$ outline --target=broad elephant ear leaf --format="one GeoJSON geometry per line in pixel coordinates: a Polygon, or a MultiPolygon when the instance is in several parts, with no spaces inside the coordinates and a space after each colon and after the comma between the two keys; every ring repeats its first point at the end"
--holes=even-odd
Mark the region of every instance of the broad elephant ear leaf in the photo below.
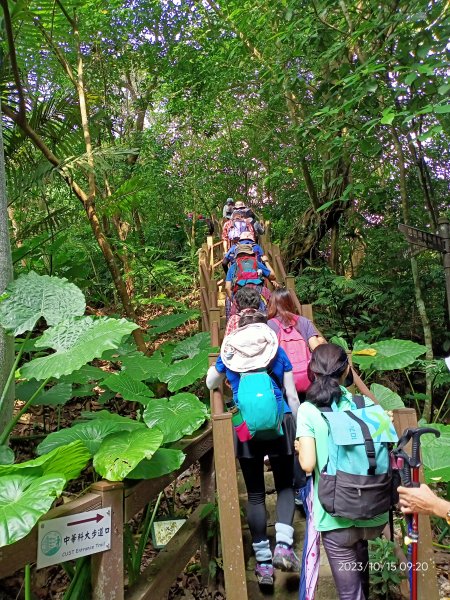
{"type": "Polygon", "coordinates": [[[156,426],[164,433],[164,444],[176,441],[185,435],[189,435],[195,431],[203,424],[207,417],[208,413],[206,406],[193,394],[187,393],[181,393],[175,395],[168,399],[164,398],[151,401],[147,406],[142,417],[149,428],[156,426]]]}
{"type": "Polygon", "coordinates": [[[154,395],[151,389],[147,387],[144,383],[133,378],[126,372],[119,372],[121,373],[111,375],[103,381],[102,385],[107,387],[121,395],[123,399],[134,402],[138,402],[144,405],[146,405],[154,395]]]}
{"type": "Polygon", "coordinates": [[[84,423],[77,424],[70,428],[63,429],[50,434],[37,446],[37,451],[39,455],[46,454],[55,448],[66,445],[73,441],[80,440],[88,450],[91,456],[95,454],[99,448],[103,440],[109,435],[117,431],[140,429],[145,429],[145,425],[131,419],[118,421],[118,420],[95,419],[84,423]]]}
{"type": "Polygon", "coordinates": [[[107,437],[102,443],[99,449],[95,454],[93,463],[95,469],[101,476],[110,481],[121,481],[144,459],[151,459],[154,454],[161,444],[163,440],[163,434],[158,428],[133,431],[123,431],[115,433],[107,437]]]}
{"type": "Polygon", "coordinates": [[[378,371],[384,371],[400,369],[404,368],[410,365],[420,356],[426,352],[426,347],[409,340],[397,339],[391,339],[377,342],[373,344],[366,344],[360,341],[356,342],[352,355],[353,359],[363,370],[374,369],[378,371]]]}
{"type": "Polygon", "coordinates": [[[198,311],[190,310],[189,311],[158,317],[148,322],[149,329],[148,330],[148,335],[152,336],[167,332],[182,325],[187,321],[197,318],[199,314],[198,311]]]}
{"type": "Polygon", "coordinates": [[[161,380],[168,384],[168,389],[173,392],[177,391],[190,385],[199,379],[205,376],[208,369],[208,360],[209,350],[203,350],[191,359],[186,359],[175,363],[168,368],[161,374],[161,380]]]}
{"type": "Polygon", "coordinates": [[[372,383],[370,387],[371,392],[372,392],[377,400],[384,410],[392,410],[400,408],[404,408],[404,404],[399,395],[394,392],[388,388],[380,384],[372,383]]]}
{"type": "Polygon", "coordinates": [[[95,358],[100,357],[105,350],[115,348],[119,345],[122,338],[131,332],[139,326],[124,319],[81,317],[83,318],[67,320],[48,329],[36,343],[37,347],[50,347],[57,351],[47,356],[38,358],[22,366],[20,370],[22,375],[27,378],[41,380],[50,377],[58,378],[78,370],[84,365],[95,358]]]}
{"type": "Polygon", "coordinates": [[[15,457],[14,453],[10,447],[4,445],[0,445],[0,465],[10,465],[14,463],[15,457]]]}
{"type": "Polygon", "coordinates": [[[64,477],[67,481],[78,477],[83,469],[87,464],[91,456],[90,452],[80,440],[68,444],[54,449],[49,453],[28,461],[16,464],[4,466],[0,466],[0,477],[17,474],[35,474],[44,475],[57,473],[64,477]]]}
{"type": "Polygon", "coordinates": [[[211,337],[209,332],[200,332],[179,342],[174,349],[172,356],[173,360],[185,358],[192,358],[198,354],[203,350],[207,350],[211,353],[211,337]]]}
{"type": "Polygon", "coordinates": [[[180,468],[183,463],[186,455],[180,450],[175,449],[159,448],[150,460],[145,459],[138,464],[126,477],[130,479],[151,479],[161,477],[180,468]]]}
{"type": "Polygon", "coordinates": [[[427,483],[437,479],[446,482],[450,482],[450,464],[449,460],[450,450],[450,426],[442,424],[433,423],[429,426],[440,431],[440,437],[436,437],[432,434],[426,434],[421,437],[421,443],[422,459],[425,469],[425,476],[427,483]]]}
{"type": "Polygon", "coordinates": [[[66,480],[63,476],[56,474],[41,476],[14,474],[0,477],[0,547],[17,542],[28,534],[41,516],[48,512],[54,500],[62,493],[66,480]]]}
{"type": "Polygon", "coordinates": [[[83,315],[86,307],[84,295],[78,287],[62,278],[39,275],[32,271],[25,275],[22,275],[8,286],[0,304],[0,324],[9,332],[16,336],[26,331],[31,331],[35,326],[38,320],[43,317],[49,326],[55,325],[68,318],[83,315]]]}

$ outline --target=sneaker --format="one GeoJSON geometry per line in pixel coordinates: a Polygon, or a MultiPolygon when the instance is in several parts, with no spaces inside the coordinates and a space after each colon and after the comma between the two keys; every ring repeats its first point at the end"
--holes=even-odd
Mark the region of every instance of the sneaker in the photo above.
{"type": "Polygon", "coordinates": [[[274,582],[274,576],[273,578],[274,571],[272,563],[257,562],[255,569],[255,574],[257,578],[258,584],[264,586],[273,586],[274,582]]]}
{"type": "Polygon", "coordinates": [[[290,571],[299,572],[301,563],[299,559],[294,552],[293,547],[283,543],[277,543],[274,550],[273,559],[273,566],[283,571],[290,571]]]}

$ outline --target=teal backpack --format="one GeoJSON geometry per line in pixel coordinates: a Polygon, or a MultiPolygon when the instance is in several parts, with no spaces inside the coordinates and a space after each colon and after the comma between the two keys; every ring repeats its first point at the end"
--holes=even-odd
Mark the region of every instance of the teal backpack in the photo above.
{"type": "Polygon", "coordinates": [[[319,500],[326,511],[334,516],[352,519],[369,519],[388,511],[391,506],[392,477],[390,455],[391,444],[397,441],[397,435],[389,417],[380,405],[366,406],[363,396],[353,396],[351,410],[339,411],[334,403],[331,407],[323,407],[319,409],[328,426],[328,445],[329,457],[327,463],[320,473],[318,487],[319,500]]]}
{"type": "Polygon", "coordinates": [[[282,426],[284,414],[284,409],[283,400],[278,401],[275,394],[271,377],[266,370],[261,370],[245,373],[241,373],[237,398],[237,403],[242,416],[248,428],[250,439],[256,439],[265,440],[274,439],[283,435],[283,431],[282,426]]]}

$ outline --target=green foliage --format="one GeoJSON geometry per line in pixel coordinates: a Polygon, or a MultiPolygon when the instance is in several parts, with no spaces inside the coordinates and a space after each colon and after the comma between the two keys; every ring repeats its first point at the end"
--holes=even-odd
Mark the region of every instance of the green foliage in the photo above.
{"type": "Polygon", "coordinates": [[[140,462],[132,471],[127,474],[127,478],[132,479],[154,479],[175,471],[180,468],[184,461],[185,455],[182,451],[175,449],[159,448],[155,453],[150,460],[145,459],[140,462]]]}
{"type": "Polygon", "coordinates": [[[163,441],[163,434],[158,428],[116,432],[108,436],[102,443],[94,457],[93,463],[96,470],[103,477],[111,481],[121,481],[144,459],[151,459],[153,455],[160,446],[163,441]]]}
{"type": "Polygon", "coordinates": [[[172,354],[172,359],[174,360],[186,358],[192,358],[198,354],[203,350],[213,351],[211,348],[211,338],[209,332],[201,332],[185,339],[178,343],[172,354]]]}
{"type": "Polygon", "coordinates": [[[406,576],[400,569],[398,559],[395,553],[395,543],[383,538],[378,538],[369,542],[370,585],[371,597],[383,599],[389,597],[389,593],[393,592],[393,588],[399,585],[406,576]]]}
{"type": "Polygon", "coordinates": [[[83,469],[88,463],[90,456],[89,452],[81,441],[77,440],[68,444],[63,447],[57,447],[53,449],[46,454],[35,459],[16,464],[0,466],[0,477],[16,474],[48,475],[55,473],[65,477],[68,480],[77,478],[83,469]]]}
{"type": "Polygon", "coordinates": [[[450,425],[433,423],[432,427],[439,430],[441,434],[439,438],[432,435],[422,435],[421,440],[422,459],[425,469],[425,478],[428,483],[438,480],[446,482],[450,482],[450,463],[449,459],[450,453],[450,425]]]}
{"type": "Polygon", "coordinates": [[[388,388],[382,385],[375,383],[371,383],[370,389],[379,403],[384,409],[389,411],[400,408],[404,408],[404,404],[399,395],[394,392],[388,388]]]}
{"type": "Polygon", "coordinates": [[[64,447],[73,441],[80,440],[88,450],[92,456],[97,452],[105,438],[109,435],[115,432],[126,431],[133,431],[134,429],[145,430],[145,425],[134,420],[125,418],[117,419],[94,418],[85,423],[76,424],[69,428],[62,429],[51,433],[38,445],[37,451],[40,456],[48,453],[54,449],[60,447],[64,447]]]}
{"type": "Polygon", "coordinates": [[[41,516],[49,510],[54,500],[61,494],[66,482],[65,477],[54,474],[40,476],[25,474],[13,474],[0,477],[0,547],[16,542],[26,536],[41,516]]]}
{"type": "Polygon", "coordinates": [[[156,399],[149,402],[144,412],[143,417],[145,422],[149,428],[156,426],[163,432],[164,438],[164,443],[176,441],[185,435],[189,435],[199,428],[203,423],[207,417],[208,412],[206,407],[195,395],[188,393],[180,393],[168,398],[156,399]]]}
{"type": "Polygon", "coordinates": [[[197,318],[199,315],[198,311],[191,310],[181,313],[175,313],[170,315],[158,317],[148,322],[149,327],[148,334],[149,336],[153,336],[170,331],[171,330],[178,327],[188,321],[197,318]]]}
{"type": "Polygon", "coordinates": [[[0,465],[8,465],[13,464],[15,459],[14,452],[7,446],[4,445],[0,446],[0,465]]]}
{"type": "Polygon", "coordinates": [[[209,350],[203,350],[192,358],[179,361],[174,363],[161,374],[161,379],[168,384],[168,387],[171,392],[175,392],[188,386],[195,382],[198,379],[205,376],[209,366],[208,361],[209,350]]]}
{"type": "Polygon", "coordinates": [[[103,385],[108,387],[115,392],[120,394],[123,399],[134,402],[138,402],[144,405],[147,405],[149,401],[154,395],[152,391],[144,384],[141,381],[137,380],[131,376],[125,371],[110,376],[103,381],[103,385]]]}
{"type": "Polygon", "coordinates": [[[9,332],[16,336],[24,332],[33,330],[39,318],[43,317],[49,326],[55,325],[68,318],[83,315],[85,308],[85,300],[83,294],[76,286],[64,279],[39,275],[32,271],[26,275],[22,275],[7,287],[6,293],[0,298],[0,324],[9,332]]]}
{"type": "Polygon", "coordinates": [[[425,346],[416,343],[408,340],[391,339],[378,342],[371,344],[367,344],[360,341],[356,341],[354,346],[352,355],[353,361],[357,364],[364,370],[369,370],[384,371],[400,369],[410,366],[418,357],[424,354],[426,350],[425,346]],[[363,353],[369,349],[375,352],[373,356],[363,353]]]}
{"type": "Polygon", "coordinates": [[[36,343],[36,348],[52,348],[57,351],[50,355],[35,359],[21,367],[21,375],[29,379],[33,378],[40,380],[50,377],[60,377],[78,370],[88,362],[101,355],[108,349],[116,349],[123,338],[139,326],[124,319],[114,319],[103,317],[95,320],[91,317],[82,317],[77,319],[66,320],[53,327],[49,328],[36,343]]]}

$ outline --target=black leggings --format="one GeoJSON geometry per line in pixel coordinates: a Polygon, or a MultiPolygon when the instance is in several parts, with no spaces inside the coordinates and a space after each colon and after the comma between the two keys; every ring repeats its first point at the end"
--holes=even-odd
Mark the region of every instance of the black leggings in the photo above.
{"type": "MultiPolygon", "coordinates": [[[[248,495],[247,514],[247,519],[254,544],[267,539],[266,527],[267,523],[265,500],[264,469],[264,455],[253,458],[238,458],[241,467],[248,495]]],[[[295,508],[294,499],[294,493],[292,485],[293,464],[294,456],[290,455],[270,457],[270,461],[277,493],[277,502],[276,506],[277,522],[292,525],[295,508]]]]}

